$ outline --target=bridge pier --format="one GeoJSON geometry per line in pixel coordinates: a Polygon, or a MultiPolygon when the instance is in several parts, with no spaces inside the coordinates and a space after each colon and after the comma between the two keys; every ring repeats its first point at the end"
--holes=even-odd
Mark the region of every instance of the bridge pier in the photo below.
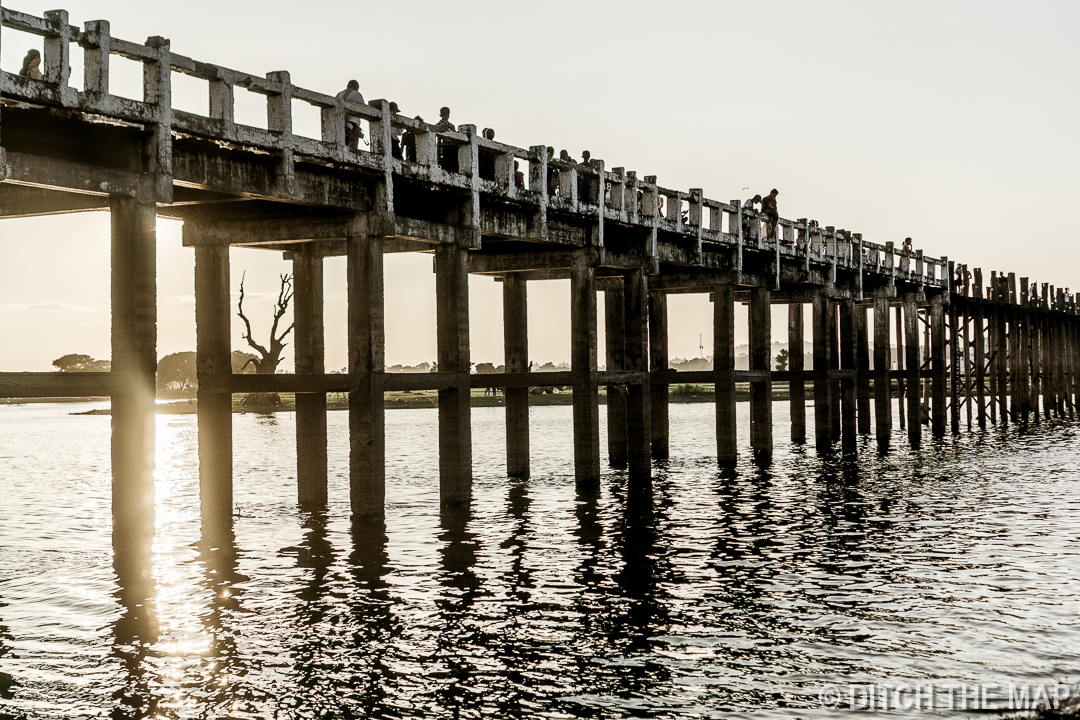
{"type": "Polygon", "coordinates": [[[112,196],[110,200],[111,234],[112,372],[126,374],[130,380],[125,392],[112,394],[111,429],[113,543],[115,552],[149,556],[155,523],[154,490],[156,341],[156,205],[128,197],[112,196]]]}
{"type": "MultiPolygon", "coordinates": [[[[649,292],[648,304],[649,358],[649,369],[653,372],[667,371],[669,367],[667,295],[661,291],[649,292]]],[[[650,383],[651,433],[652,459],[667,459],[669,455],[669,385],[665,383],[650,383]]]]}
{"type": "Polygon", "coordinates": [[[233,498],[232,475],[232,395],[228,385],[232,376],[231,345],[231,314],[229,246],[225,244],[197,243],[195,247],[195,281],[198,391],[197,402],[201,514],[204,528],[221,529],[231,527],[233,498]]]}
{"type": "Polygon", "coordinates": [[[624,275],[625,334],[626,348],[624,359],[628,372],[640,374],[642,381],[628,384],[626,432],[628,443],[628,464],[629,480],[632,485],[646,485],[651,479],[652,447],[651,412],[650,405],[651,391],[647,373],[649,367],[648,294],[648,276],[642,270],[633,270],[624,275]]]}
{"type": "Polygon", "coordinates": [[[829,300],[827,313],[828,363],[829,368],[830,408],[829,422],[830,434],[830,443],[835,443],[842,440],[842,402],[843,391],[842,384],[837,371],[841,369],[840,340],[840,326],[838,320],[838,305],[829,300]]]}
{"type": "Polygon", "coordinates": [[[910,293],[904,296],[904,326],[906,363],[905,361],[907,399],[908,433],[909,441],[913,447],[919,447],[921,443],[922,408],[920,403],[921,367],[919,341],[918,314],[919,312],[915,294],[910,293]]]}
{"type": "MultiPolygon", "coordinates": [[[[508,273],[503,281],[504,361],[506,373],[529,373],[528,347],[527,280],[519,273],[508,273]]],[[[507,473],[511,478],[529,478],[530,472],[529,388],[525,387],[515,388],[504,388],[506,423],[507,473]]]]}
{"type": "Polygon", "coordinates": [[[841,389],[840,394],[842,417],[842,449],[845,454],[852,454],[857,450],[856,383],[856,329],[854,300],[844,299],[839,304],[840,323],[839,324],[841,369],[846,372],[840,381],[841,389]]]}
{"type": "MultiPolygon", "coordinates": [[[[986,377],[987,367],[987,339],[988,331],[985,320],[983,302],[976,302],[973,315],[973,334],[972,341],[974,345],[973,351],[974,359],[974,395],[977,405],[977,420],[979,428],[985,428],[987,424],[987,406],[986,397],[987,381],[986,377]]],[[[983,296],[982,272],[979,267],[973,271],[974,281],[974,296],[977,301],[982,300],[983,296]]]]}
{"type": "Polygon", "coordinates": [[[757,463],[764,464],[771,460],[773,448],[772,425],[771,338],[771,293],[768,287],[759,287],[751,288],[750,296],[749,361],[750,370],[760,375],[761,379],[755,379],[750,383],[751,405],[751,442],[754,458],[757,463]]]}
{"type": "MultiPolygon", "coordinates": [[[[438,390],[439,413],[440,477],[440,497],[443,505],[464,506],[471,502],[472,467],[469,317],[469,301],[467,249],[455,244],[439,244],[435,253],[438,341],[438,364],[440,373],[454,373],[450,388],[438,390]]],[[[595,329],[595,292],[593,298],[593,325],[595,329]]],[[[595,358],[595,333],[594,329],[593,357],[595,358]]],[[[381,405],[382,400],[381,391],[378,398],[381,405]]]]}
{"type": "Polygon", "coordinates": [[[941,295],[934,295],[930,302],[931,363],[932,405],[931,425],[933,438],[943,438],[946,430],[946,400],[947,394],[946,383],[945,332],[944,309],[941,295]]]}
{"type": "Polygon", "coordinates": [[[904,339],[905,325],[903,300],[895,309],[895,335],[897,352],[896,361],[898,374],[897,381],[897,410],[898,426],[901,430],[906,429],[906,375],[905,368],[906,356],[904,339]]]}
{"type": "Polygon", "coordinates": [[[804,443],[806,439],[806,394],[805,381],[802,374],[805,370],[804,353],[804,308],[802,303],[790,303],[788,307],[788,341],[789,357],[788,368],[791,372],[791,379],[789,383],[789,400],[791,431],[791,442],[796,443],[804,443]]]}
{"type": "MultiPolygon", "coordinates": [[[[299,374],[323,374],[325,370],[324,331],[323,258],[315,253],[315,244],[305,244],[292,255],[294,291],[294,350],[295,372],[299,374]]],[[[297,476],[298,503],[303,507],[324,507],[328,501],[327,478],[327,402],[325,393],[299,393],[295,393],[297,476]]]]}
{"type": "Polygon", "coordinates": [[[856,351],[856,393],[859,434],[869,434],[871,430],[871,416],[870,403],[871,391],[870,350],[868,320],[868,308],[864,305],[858,305],[855,309],[856,351]]]}
{"type": "MultiPolygon", "coordinates": [[[[383,392],[385,373],[383,238],[369,231],[366,220],[356,219],[349,228],[346,240],[347,271],[350,471],[350,501],[353,517],[357,519],[379,519],[385,515],[385,413],[383,392]]],[[[440,445],[441,497],[446,500],[446,475],[453,473],[444,466],[445,439],[443,398],[440,391],[439,415],[440,445]]],[[[440,295],[443,299],[438,305],[439,357],[441,370],[445,361],[444,335],[449,333],[444,305],[453,304],[453,298],[440,295]]],[[[440,279],[437,257],[436,283],[440,279]]],[[[447,402],[447,412],[452,412],[452,404],[447,402]]]]}
{"type": "Polygon", "coordinates": [[[714,317],[714,358],[717,456],[719,465],[727,467],[735,465],[737,461],[736,402],[734,371],[734,287],[728,284],[718,284],[713,287],[714,317]]]}
{"type": "Polygon", "coordinates": [[[578,483],[585,486],[597,486],[600,480],[598,388],[597,381],[597,322],[596,269],[587,250],[574,250],[570,271],[571,291],[571,368],[573,387],[573,409],[575,476],[578,483]]]}
{"type": "Polygon", "coordinates": [[[818,451],[827,452],[832,444],[831,418],[832,414],[832,386],[829,379],[830,359],[830,314],[833,306],[823,290],[817,290],[813,297],[813,358],[815,430],[815,441],[818,451]]]}
{"type": "MultiPolygon", "coordinates": [[[[622,278],[611,278],[605,289],[605,332],[606,366],[609,372],[618,372],[625,371],[626,337],[625,299],[622,278]]],[[[628,461],[627,418],[627,395],[621,385],[607,385],[606,391],[607,434],[609,466],[618,469],[626,469],[628,461]]]]}
{"type": "Polygon", "coordinates": [[[891,355],[890,346],[889,303],[885,289],[878,289],[874,295],[874,378],[875,428],[879,449],[883,451],[889,449],[892,426],[891,355]]]}

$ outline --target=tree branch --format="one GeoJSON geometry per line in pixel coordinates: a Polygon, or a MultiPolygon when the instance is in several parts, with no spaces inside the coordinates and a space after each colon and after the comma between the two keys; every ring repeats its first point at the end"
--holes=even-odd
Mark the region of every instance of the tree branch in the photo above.
{"type": "Polygon", "coordinates": [[[248,343],[251,347],[259,352],[265,357],[269,353],[266,349],[253,340],[250,322],[244,313],[242,307],[245,295],[244,286],[244,281],[246,277],[246,271],[242,276],[239,291],[238,314],[245,324],[245,332],[241,335],[248,343]]]}

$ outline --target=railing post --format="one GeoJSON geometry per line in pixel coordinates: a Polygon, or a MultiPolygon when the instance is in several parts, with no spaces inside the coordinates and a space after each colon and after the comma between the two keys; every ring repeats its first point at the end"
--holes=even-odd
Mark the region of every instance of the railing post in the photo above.
{"type": "Polygon", "coordinates": [[[45,81],[59,86],[61,101],[66,106],[74,105],[77,101],[77,92],[69,86],[70,64],[70,45],[72,38],[71,27],[68,23],[69,18],[67,10],[52,10],[44,13],[44,17],[56,25],[55,35],[46,36],[44,42],[44,55],[43,60],[45,81]]]}
{"type": "Polygon", "coordinates": [[[155,36],[147,39],[146,46],[154,51],[154,60],[143,63],[144,102],[155,106],[155,121],[153,132],[152,148],[148,163],[150,172],[156,176],[156,189],[158,202],[172,203],[173,191],[172,175],[173,171],[172,138],[171,61],[170,40],[155,36]]]}
{"type": "Polygon", "coordinates": [[[89,21],[84,24],[84,31],[80,43],[84,50],[84,91],[88,94],[106,95],[109,91],[110,49],[111,42],[110,33],[110,22],[103,20],[89,21]]]}

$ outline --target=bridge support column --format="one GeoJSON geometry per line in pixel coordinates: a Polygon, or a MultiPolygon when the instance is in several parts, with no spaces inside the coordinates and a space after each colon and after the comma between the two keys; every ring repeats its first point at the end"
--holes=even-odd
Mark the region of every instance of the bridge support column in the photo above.
{"type": "MultiPolygon", "coordinates": [[[[383,393],[385,365],[383,246],[382,237],[369,232],[366,220],[358,219],[347,240],[348,345],[349,359],[350,502],[354,519],[379,519],[385,515],[385,414],[383,393]]],[[[440,420],[443,411],[440,397],[440,420]]],[[[440,312],[443,299],[440,294],[440,312]]],[[[440,371],[443,366],[440,356],[440,371]]]]}
{"type": "MultiPolygon", "coordinates": [[[[830,408],[830,438],[833,443],[841,440],[842,434],[842,384],[839,378],[830,373],[830,395],[831,399],[830,408]]],[[[839,334],[838,311],[838,306],[830,301],[828,310],[829,366],[830,371],[839,370],[841,366],[839,334]]]]}
{"type": "Polygon", "coordinates": [[[907,395],[908,435],[912,447],[921,447],[921,434],[922,414],[920,402],[920,358],[918,316],[919,310],[914,293],[904,296],[905,359],[906,389],[907,395]]]}
{"type": "Polygon", "coordinates": [[[977,407],[977,423],[980,428],[985,428],[987,423],[986,392],[986,363],[987,331],[984,316],[984,306],[982,300],[982,269],[976,268],[973,273],[974,277],[974,296],[976,300],[974,307],[972,340],[973,348],[974,374],[973,380],[974,390],[973,394],[977,407]]]}
{"type": "Polygon", "coordinates": [[[117,555],[123,553],[133,560],[149,557],[154,532],[155,516],[154,466],[155,462],[155,382],[157,361],[156,348],[156,205],[131,198],[113,196],[110,201],[111,227],[112,372],[128,374],[131,379],[130,391],[111,397],[113,545],[117,555]]]}
{"type": "Polygon", "coordinates": [[[841,348],[840,357],[842,370],[850,374],[844,376],[841,382],[842,436],[842,450],[849,455],[857,450],[856,382],[857,338],[856,309],[853,299],[843,299],[839,306],[840,321],[839,325],[841,348]]]}
{"type": "MultiPolygon", "coordinates": [[[[904,373],[906,356],[904,338],[905,325],[903,304],[895,308],[895,332],[897,353],[896,358],[897,371],[904,373]]],[[[897,378],[898,420],[899,428],[903,430],[906,426],[906,374],[902,374],[897,378]]]]}
{"type": "Polygon", "coordinates": [[[716,417],[716,432],[718,463],[723,466],[734,466],[737,461],[737,444],[736,399],[734,373],[734,288],[730,285],[717,285],[713,287],[714,315],[714,358],[716,417]]]}
{"type": "MultiPolygon", "coordinates": [[[[665,371],[669,368],[667,295],[659,290],[649,294],[649,369],[654,372],[665,371]]],[[[650,402],[651,412],[652,458],[657,459],[667,459],[669,455],[669,385],[656,383],[650,385],[651,397],[650,402]]]]}
{"type": "Polygon", "coordinates": [[[789,401],[791,424],[791,442],[802,443],[806,441],[806,394],[805,381],[802,375],[805,369],[804,362],[804,309],[801,303],[788,304],[788,349],[789,355],[788,368],[791,373],[789,384],[789,401]]]}
{"type": "Polygon", "coordinates": [[[1009,364],[1009,347],[1007,314],[1004,307],[997,307],[994,312],[995,334],[994,332],[996,357],[995,368],[996,388],[999,414],[1003,426],[1007,425],[1009,421],[1008,392],[1009,364]]]}
{"type": "Polygon", "coordinates": [[[856,390],[858,421],[858,433],[863,434],[869,434],[871,430],[871,412],[870,408],[871,386],[869,333],[868,322],[868,308],[864,306],[856,306],[855,311],[856,345],[856,390]]]}
{"type": "MultiPolygon", "coordinates": [[[[295,373],[325,373],[323,305],[323,259],[314,252],[314,245],[309,243],[293,253],[294,301],[295,373]]],[[[324,506],[327,502],[327,402],[325,393],[297,393],[295,397],[296,421],[298,502],[302,506],[324,506]]]]}
{"type": "Polygon", "coordinates": [[[888,298],[884,290],[878,290],[874,296],[874,389],[875,411],[875,433],[880,451],[889,448],[892,424],[891,401],[891,384],[890,373],[891,365],[889,307],[888,298]]]}
{"type": "Polygon", "coordinates": [[[626,369],[630,372],[643,374],[644,380],[628,384],[627,413],[628,463],[630,484],[647,485],[651,480],[652,442],[651,419],[651,387],[646,373],[649,368],[648,291],[648,276],[642,271],[637,270],[625,274],[624,284],[626,349],[625,358],[626,369]]]}
{"type": "Polygon", "coordinates": [[[815,292],[813,299],[813,353],[815,436],[816,446],[819,451],[828,451],[832,444],[831,418],[832,388],[829,378],[830,322],[831,302],[824,292],[820,290],[815,292]]]}
{"type": "Polygon", "coordinates": [[[957,305],[954,301],[950,306],[947,319],[949,327],[949,341],[947,346],[949,355],[948,366],[950,405],[950,428],[953,435],[960,434],[960,391],[963,381],[960,358],[960,349],[961,337],[960,332],[961,314],[957,305]]]}
{"type": "MultiPolygon", "coordinates": [[[[626,303],[622,282],[612,277],[612,283],[605,291],[605,328],[606,366],[609,371],[626,371],[625,357],[626,353],[626,323],[625,310],[626,303]]],[[[618,469],[627,469],[628,457],[627,420],[627,394],[623,386],[609,384],[606,388],[607,437],[609,466],[618,469]]]]}
{"type": "Polygon", "coordinates": [[[938,438],[944,437],[946,430],[946,403],[947,391],[946,387],[945,326],[943,300],[940,294],[932,296],[930,305],[931,353],[932,411],[931,421],[933,437],[938,438]]]}
{"type": "MultiPolygon", "coordinates": [[[[503,282],[504,360],[506,373],[528,373],[527,282],[519,273],[508,273],[503,282]]],[[[510,477],[527,478],[530,474],[529,388],[506,388],[504,392],[505,401],[506,425],[507,472],[510,477]]]]}
{"type": "Polygon", "coordinates": [[[771,293],[768,287],[752,287],[750,294],[750,307],[749,350],[750,370],[764,374],[762,379],[750,383],[751,400],[751,443],[755,461],[764,464],[771,461],[773,448],[772,421],[771,342],[771,293]]]}
{"type": "Polygon", "coordinates": [[[438,356],[439,373],[454,373],[453,386],[438,391],[439,405],[440,495],[442,504],[446,506],[467,506],[471,501],[472,470],[469,314],[468,261],[466,249],[456,245],[442,244],[437,247],[435,256],[437,312],[438,356]]]}
{"type": "Polygon", "coordinates": [[[228,386],[232,372],[231,357],[231,312],[229,247],[225,245],[195,245],[195,279],[198,389],[197,396],[201,513],[204,529],[231,529],[232,513],[232,396],[228,386]]]}
{"type": "Polygon", "coordinates": [[[597,318],[596,271],[587,250],[575,251],[571,267],[571,365],[573,388],[573,410],[575,473],[578,484],[588,486],[598,485],[600,480],[598,388],[597,383],[597,318]]]}

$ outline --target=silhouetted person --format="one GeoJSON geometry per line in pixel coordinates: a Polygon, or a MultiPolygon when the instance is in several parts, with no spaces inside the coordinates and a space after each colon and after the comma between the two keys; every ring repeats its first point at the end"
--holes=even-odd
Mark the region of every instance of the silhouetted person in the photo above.
{"type": "Polygon", "coordinates": [[[753,212],[755,204],[762,203],[761,195],[757,194],[752,198],[748,199],[743,203],[742,207],[744,211],[742,215],[742,230],[744,238],[751,237],[752,220],[749,213],[744,212],[748,210],[753,212]]]}
{"type": "MultiPolygon", "coordinates": [[[[393,157],[399,159],[403,159],[402,142],[403,128],[396,127],[391,124],[391,148],[393,157]]],[[[399,108],[396,102],[389,102],[389,112],[395,115],[400,114],[399,108]]]]}
{"type": "Polygon", "coordinates": [[[766,240],[776,240],[777,234],[778,212],[776,198],[778,194],[778,189],[773,189],[768,195],[761,199],[761,207],[765,222],[766,240]]]}
{"type": "Polygon", "coordinates": [[[903,242],[902,249],[906,252],[912,252],[913,248],[912,237],[907,237],[903,242]]]}
{"type": "MultiPolygon", "coordinates": [[[[351,116],[346,112],[345,128],[346,134],[346,143],[350,148],[358,149],[360,139],[362,139],[364,135],[359,123],[359,118],[355,116],[351,116]]],[[[359,85],[357,80],[350,80],[347,85],[346,89],[338,93],[337,97],[346,101],[364,104],[365,100],[359,90],[359,85]]]]}
{"type": "Polygon", "coordinates": [[[582,164],[589,165],[591,160],[591,154],[589,150],[584,150],[582,153],[582,164]]]}
{"type": "Polygon", "coordinates": [[[548,164],[547,171],[547,190],[549,196],[555,196],[557,192],[558,186],[557,177],[554,169],[551,164],[554,159],[554,148],[551,146],[547,146],[547,160],[548,164]]]}
{"type": "MultiPolygon", "coordinates": [[[[478,147],[478,170],[481,178],[491,181],[495,181],[496,152],[482,145],[478,147]]],[[[493,141],[495,137],[495,131],[491,128],[484,128],[481,135],[487,140],[493,141]]]]}
{"type": "Polygon", "coordinates": [[[524,173],[519,170],[519,161],[515,160],[514,163],[514,183],[517,188],[521,189],[525,189],[525,182],[524,173]]]}
{"type": "Polygon", "coordinates": [[[43,76],[39,68],[41,63],[41,57],[40,52],[36,49],[31,49],[24,58],[19,75],[25,77],[37,80],[43,80],[43,76]]]}
{"type": "MultiPolygon", "coordinates": [[[[457,144],[439,137],[438,142],[438,162],[443,169],[449,172],[458,172],[459,167],[457,149],[457,144]]],[[[456,126],[450,122],[450,109],[444,106],[440,110],[440,119],[435,127],[438,132],[451,132],[456,131],[456,126]]]]}

